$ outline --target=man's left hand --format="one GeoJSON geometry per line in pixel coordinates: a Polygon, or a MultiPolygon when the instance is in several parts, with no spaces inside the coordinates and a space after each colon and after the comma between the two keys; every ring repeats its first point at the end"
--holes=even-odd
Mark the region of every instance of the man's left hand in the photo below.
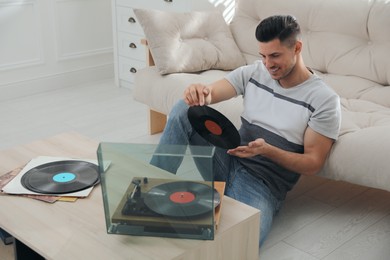
{"type": "Polygon", "coordinates": [[[230,149],[226,152],[231,155],[243,158],[246,158],[264,154],[265,150],[266,149],[268,145],[265,141],[264,139],[260,138],[251,142],[246,146],[239,146],[233,149],[230,149]]]}

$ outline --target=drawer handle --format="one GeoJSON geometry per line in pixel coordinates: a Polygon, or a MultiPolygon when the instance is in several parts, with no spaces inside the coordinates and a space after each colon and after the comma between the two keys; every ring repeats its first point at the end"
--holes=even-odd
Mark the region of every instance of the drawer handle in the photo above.
{"type": "Polygon", "coordinates": [[[174,1],[172,0],[164,0],[165,2],[172,3],[174,1]]]}
{"type": "Polygon", "coordinates": [[[137,48],[137,47],[135,43],[131,43],[130,42],[129,47],[133,49],[137,48]]]}
{"type": "Polygon", "coordinates": [[[132,73],[136,73],[137,71],[133,66],[129,71],[132,73]]]}
{"type": "Polygon", "coordinates": [[[128,20],[129,23],[136,23],[136,20],[132,17],[131,16],[128,20]]]}

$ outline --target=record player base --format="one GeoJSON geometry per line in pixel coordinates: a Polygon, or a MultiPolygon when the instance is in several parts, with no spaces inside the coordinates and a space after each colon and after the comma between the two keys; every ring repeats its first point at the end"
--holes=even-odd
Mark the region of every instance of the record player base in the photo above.
{"type": "MultiPolygon", "coordinates": [[[[0,195],[0,227],[5,229],[18,241],[22,243],[45,259],[130,259],[221,259],[225,260],[234,259],[258,259],[258,250],[260,213],[258,210],[236,201],[228,197],[223,198],[223,205],[219,227],[213,240],[200,240],[169,238],[132,236],[107,234],[105,224],[101,187],[96,185],[89,197],[80,199],[73,203],[59,202],[51,204],[19,196],[0,195]]],[[[7,150],[0,151],[0,176],[26,163],[32,158],[43,155],[79,158],[84,159],[96,159],[97,142],[73,132],[59,135],[7,150]]]]}

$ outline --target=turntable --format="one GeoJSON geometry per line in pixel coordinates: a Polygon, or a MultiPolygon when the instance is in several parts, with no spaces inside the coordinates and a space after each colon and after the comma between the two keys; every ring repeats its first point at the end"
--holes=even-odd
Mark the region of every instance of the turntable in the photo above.
{"type": "Polygon", "coordinates": [[[99,171],[102,189],[107,233],[116,234],[165,237],[212,240],[216,231],[224,188],[224,184],[206,180],[213,180],[212,170],[200,173],[196,164],[197,159],[201,158],[203,169],[212,169],[212,158],[214,151],[214,147],[197,147],[193,149],[183,146],[173,146],[166,149],[157,149],[157,145],[138,144],[100,143],[98,150],[99,171]],[[182,159],[176,175],[150,164],[151,159],[157,150],[160,157],[168,156],[167,158],[178,157],[182,159]],[[110,162],[109,168],[105,171],[103,170],[106,162],[110,162]],[[160,151],[170,151],[167,154],[160,151]]]}
{"type": "Polygon", "coordinates": [[[120,229],[127,229],[132,226],[135,235],[160,235],[168,237],[173,237],[200,238],[207,239],[213,231],[215,225],[213,221],[215,210],[220,205],[221,199],[221,195],[217,190],[212,188],[211,184],[206,182],[183,181],[149,178],[145,177],[143,178],[134,178],[118,206],[112,218],[113,228],[112,232],[120,232],[120,229]]]}

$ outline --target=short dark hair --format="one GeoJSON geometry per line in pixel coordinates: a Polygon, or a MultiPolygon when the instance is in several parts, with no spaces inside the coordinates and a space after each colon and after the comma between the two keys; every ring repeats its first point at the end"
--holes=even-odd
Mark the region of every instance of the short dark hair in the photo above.
{"type": "Polygon", "coordinates": [[[300,34],[300,27],[295,17],[288,15],[275,15],[264,19],[259,23],[256,29],[256,39],[260,42],[267,42],[271,41],[275,39],[279,39],[283,43],[287,43],[289,47],[291,44],[295,43],[298,38],[300,34]]]}

